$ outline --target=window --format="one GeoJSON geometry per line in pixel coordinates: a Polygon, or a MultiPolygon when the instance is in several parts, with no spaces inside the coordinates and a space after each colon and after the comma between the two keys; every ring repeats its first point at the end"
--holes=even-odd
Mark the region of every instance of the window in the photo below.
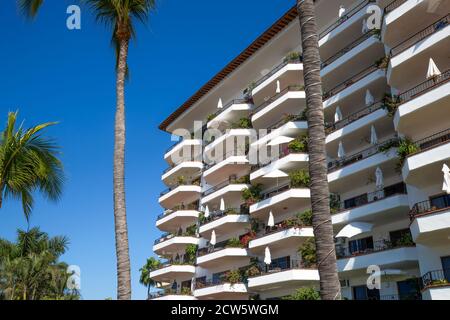
{"type": "Polygon", "coordinates": [[[449,282],[450,282],[450,256],[446,256],[448,257],[442,257],[441,260],[443,270],[445,279],[449,282]]]}
{"type": "Polygon", "coordinates": [[[372,237],[368,237],[366,238],[365,238],[354,240],[349,241],[349,248],[350,254],[353,254],[367,251],[368,249],[372,249],[374,248],[373,239],[372,237]]]}
{"type": "Polygon", "coordinates": [[[402,182],[397,184],[389,186],[385,188],[384,189],[384,193],[385,197],[388,197],[397,194],[402,193],[406,193],[406,187],[404,183],[402,182]]]}
{"type": "Polygon", "coordinates": [[[360,206],[368,203],[368,198],[367,194],[363,194],[353,198],[345,200],[344,202],[344,206],[346,210],[347,209],[360,206]]]}
{"type": "Polygon", "coordinates": [[[361,285],[363,286],[357,286],[353,287],[353,299],[356,300],[379,300],[380,298],[380,294],[379,289],[368,289],[366,285],[361,285]]]}
{"type": "Polygon", "coordinates": [[[399,300],[416,300],[421,299],[421,294],[419,288],[419,283],[417,278],[413,278],[415,279],[409,279],[402,281],[397,282],[397,284],[399,300]]]}
{"type": "Polygon", "coordinates": [[[392,246],[397,247],[395,246],[400,246],[406,243],[404,243],[406,239],[412,239],[411,235],[410,230],[409,228],[405,229],[390,232],[390,239],[392,246]]]}
{"type": "Polygon", "coordinates": [[[450,207],[450,195],[446,194],[445,195],[441,195],[432,197],[430,197],[431,210],[443,209],[449,207],[450,207]]]}

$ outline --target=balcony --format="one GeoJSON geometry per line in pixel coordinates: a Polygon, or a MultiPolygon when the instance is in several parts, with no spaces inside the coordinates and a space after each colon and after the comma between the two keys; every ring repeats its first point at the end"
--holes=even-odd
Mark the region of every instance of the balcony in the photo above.
{"type": "Polygon", "coordinates": [[[397,157],[396,147],[398,146],[398,138],[394,137],[394,138],[389,139],[358,152],[347,156],[341,159],[330,161],[328,164],[328,181],[332,192],[339,193],[344,191],[348,191],[348,185],[360,185],[367,182],[366,177],[374,172],[376,167],[380,167],[384,174],[394,173],[392,162],[396,161],[397,157]],[[367,176],[363,174],[367,172],[367,176]]]}
{"type": "Polygon", "coordinates": [[[321,74],[324,91],[326,91],[335,84],[340,82],[343,79],[349,78],[354,72],[363,66],[368,66],[385,55],[384,47],[375,31],[369,31],[326,60],[321,63],[321,74]]]}
{"type": "Polygon", "coordinates": [[[405,269],[409,267],[416,267],[418,259],[415,245],[406,245],[394,244],[386,240],[382,240],[378,241],[375,241],[373,248],[368,249],[356,252],[349,252],[348,248],[336,247],[338,272],[349,272],[357,270],[365,270],[372,265],[377,265],[384,268],[395,268],[405,269]]]}
{"type": "Polygon", "coordinates": [[[431,25],[410,37],[404,41],[392,48],[391,53],[390,65],[388,71],[388,81],[391,86],[401,89],[406,87],[411,87],[415,80],[422,77],[427,69],[430,56],[441,68],[446,69],[450,67],[447,51],[450,46],[450,15],[448,14],[431,25]]]}
{"type": "Polygon", "coordinates": [[[218,244],[213,247],[203,248],[198,251],[197,265],[203,268],[214,268],[219,267],[225,265],[234,265],[249,261],[247,249],[239,247],[228,247],[227,245],[228,241],[223,242],[225,243],[218,244]]]}
{"type": "Polygon", "coordinates": [[[379,68],[377,64],[375,64],[361,71],[324,93],[323,100],[324,111],[332,110],[337,104],[360,104],[360,101],[364,101],[365,94],[367,89],[371,91],[376,96],[384,95],[386,84],[386,74],[385,70],[379,68]]]}
{"type": "Polygon", "coordinates": [[[205,167],[205,171],[203,173],[203,177],[206,183],[211,185],[215,185],[221,182],[228,177],[233,175],[237,173],[247,172],[251,166],[247,157],[247,150],[233,150],[225,154],[221,160],[215,161],[205,167]]]}
{"type": "Polygon", "coordinates": [[[398,96],[399,104],[395,114],[394,121],[395,129],[408,136],[415,135],[418,127],[424,127],[425,124],[432,124],[433,127],[443,125],[447,120],[447,116],[450,112],[450,69],[445,71],[440,75],[425,81],[404,92],[398,96]]]}
{"type": "Polygon", "coordinates": [[[366,130],[367,132],[367,127],[381,120],[385,119],[388,114],[384,107],[384,103],[381,101],[375,103],[356,112],[351,114],[345,118],[335,123],[327,124],[325,129],[327,134],[326,143],[329,144],[345,137],[351,134],[358,134],[359,133],[364,135],[360,130],[366,130]]]}
{"type": "Polygon", "coordinates": [[[202,280],[197,279],[195,286],[194,295],[197,299],[206,300],[248,300],[248,294],[247,287],[243,282],[231,282],[226,279],[202,280]]]}
{"type": "Polygon", "coordinates": [[[175,254],[179,252],[184,251],[188,245],[199,245],[200,239],[194,235],[182,234],[178,235],[169,233],[162,235],[159,239],[155,240],[153,248],[154,253],[161,255],[166,255],[175,254]]]}
{"type": "Polygon", "coordinates": [[[182,139],[170,147],[165,153],[164,158],[169,164],[169,165],[173,165],[181,159],[190,158],[197,153],[201,152],[203,141],[200,139],[182,139]],[[178,161],[174,161],[174,159],[178,159],[178,161]]]}
{"type": "Polygon", "coordinates": [[[450,141],[450,128],[423,139],[414,142],[412,145],[416,152],[408,154],[404,162],[402,170],[402,174],[405,182],[418,187],[423,187],[436,182],[442,183],[442,168],[444,163],[450,159],[450,149],[449,145],[450,141]]]}
{"type": "Polygon", "coordinates": [[[167,208],[172,208],[178,205],[186,203],[191,203],[199,199],[201,194],[201,189],[200,184],[198,180],[191,182],[178,181],[178,183],[171,187],[167,189],[160,194],[159,203],[162,207],[167,208]]]}
{"type": "Polygon", "coordinates": [[[272,96],[277,89],[277,80],[280,84],[280,91],[286,88],[288,85],[297,83],[299,78],[301,80],[303,71],[302,56],[292,58],[287,56],[281,63],[275,67],[268,73],[264,76],[252,84],[253,89],[251,90],[251,94],[256,104],[262,103],[266,97],[272,96]]]}
{"type": "Polygon", "coordinates": [[[294,251],[298,249],[299,245],[305,240],[314,236],[312,227],[300,225],[296,226],[291,226],[289,222],[284,222],[272,228],[269,227],[264,231],[258,234],[257,238],[249,242],[249,249],[253,252],[251,253],[263,254],[266,247],[269,246],[272,251],[281,250],[289,248],[293,249],[294,251]]]}
{"type": "Polygon", "coordinates": [[[195,266],[187,264],[173,264],[167,263],[160,268],[151,272],[150,273],[150,278],[155,281],[169,283],[173,281],[173,279],[190,279],[195,273],[195,266]]]}
{"type": "Polygon", "coordinates": [[[450,300],[450,272],[449,268],[444,270],[437,270],[428,272],[422,276],[422,282],[423,288],[422,293],[424,300],[450,300]]]}
{"type": "Polygon", "coordinates": [[[272,124],[267,127],[267,134],[263,136],[259,136],[258,140],[252,143],[252,147],[261,147],[268,144],[272,140],[280,136],[296,137],[306,132],[308,128],[307,126],[306,117],[303,115],[286,115],[282,120],[278,120],[272,124]]]}
{"type": "Polygon", "coordinates": [[[213,229],[217,235],[227,234],[240,229],[243,229],[249,226],[250,219],[249,218],[248,212],[245,208],[237,209],[230,208],[223,211],[219,210],[211,213],[209,217],[204,219],[200,222],[199,233],[201,236],[210,240],[213,229]]]}
{"type": "Polygon", "coordinates": [[[290,183],[281,186],[277,186],[277,187],[262,194],[261,201],[251,205],[250,208],[250,214],[254,216],[268,215],[271,210],[275,212],[287,212],[287,210],[295,208],[301,208],[306,207],[310,205],[310,190],[307,188],[299,188],[291,187],[290,183]]]}
{"type": "Polygon", "coordinates": [[[386,224],[403,217],[404,213],[409,210],[409,202],[406,187],[403,183],[401,183],[387,187],[381,190],[365,194],[345,201],[340,205],[340,209],[333,213],[332,218],[333,225],[339,226],[357,221],[370,223],[375,221],[379,224],[386,224]]]}
{"type": "Polygon", "coordinates": [[[159,215],[157,219],[156,225],[161,231],[170,232],[176,232],[180,226],[186,226],[194,224],[197,220],[199,216],[198,205],[191,205],[187,206],[179,206],[175,208],[170,210],[166,210],[163,214],[159,215]]]}
{"type": "Polygon", "coordinates": [[[273,290],[281,288],[292,288],[293,291],[303,286],[308,287],[313,287],[317,285],[317,281],[320,281],[317,269],[308,266],[297,260],[289,260],[289,265],[286,266],[259,264],[257,266],[259,273],[257,276],[251,277],[248,280],[248,286],[252,291],[263,292],[267,290],[273,290]]]}
{"type": "Polygon", "coordinates": [[[450,231],[450,202],[445,200],[445,196],[441,196],[441,201],[437,199],[420,202],[414,205],[410,212],[411,222],[411,233],[415,242],[428,244],[429,245],[444,243],[448,240],[448,236],[450,231]]]}
{"type": "Polygon", "coordinates": [[[148,297],[148,300],[162,301],[167,300],[172,301],[193,300],[197,300],[192,294],[188,288],[184,289],[183,292],[180,292],[175,290],[169,289],[165,289],[161,291],[154,293],[150,293],[148,297]]]}
{"type": "Polygon", "coordinates": [[[223,200],[226,206],[238,206],[242,202],[241,197],[242,191],[249,187],[248,182],[248,176],[244,176],[243,178],[236,179],[235,177],[231,177],[225,181],[222,182],[217,185],[210,188],[203,192],[201,202],[202,205],[209,205],[211,209],[211,207],[215,207],[219,208],[219,205],[223,198],[223,200]]]}
{"type": "Polygon", "coordinates": [[[207,129],[215,127],[224,129],[223,128],[229,124],[234,122],[240,119],[240,118],[247,117],[249,112],[253,107],[252,101],[248,99],[234,99],[228,103],[213,115],[211,117],[212,119],[207,122],[207,129]]]}
{"type": "Polygon", "coordinates": [[[252,120],[253,127],[259,129],[265,129],[280,119],[280,115],[287,114],[297,114],[306,107],[304,87],[300,85],[296,85],[294,86],[290,86],[266,100],[253,111],[252,120]]]}
{"type": "Polygon", "coordinates": [[[217,152],[218,148],[223,151],[223,147],[231,143],[233,146],[233,142],[237,139],[248,139],[253,135],[253,130],[248,128],[233,128],[231,129],[227,129],[225,133],[208,142],[207,143],[204,149],[204,154],[208,155],[212,152],[217,152]]]}
{"type": "Polygon", "coordinates": [[[319,45],[321,56],[326,59],[331,56],[336,52],[336,48],[339,48],[340,44],[351,42],[361,34],[361,28],[363,19],[366,17],[366,8],[374,1],[366,0],[365,1],[361,1],[346,11],[343,16],[330,25],[319,34],[319,45]]]}
{"type": "Polygon", "coordinates": [[[203,167],[203,163],[200,161],[182,161],[166,169],[163,173],[162,177],[162,181],[167,185],[172,185],[176,183],[179,176],[196,178],[201,174],[203,167]]]}

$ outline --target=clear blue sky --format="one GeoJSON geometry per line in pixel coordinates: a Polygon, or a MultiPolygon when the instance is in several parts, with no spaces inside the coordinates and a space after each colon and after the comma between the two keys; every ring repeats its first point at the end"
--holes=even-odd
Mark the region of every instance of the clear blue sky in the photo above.
{"type": "MultiPolygon", "coordinates": [[[[52,235],[63,234],[71,239],[70,249],[63,260],[81,267],[82,296],[86,299],[102,299],[116,296],[116,268],[112,200],[112,165],[115,94],[114,53],[110,46],[110,31],[94,23],[94,19],[87,10],[82,10],[82,31],[69,31],[66,27],[66,7],[71,4],[77,4],[78,0],[46,0],[38,18],[34,23],[26,21],[19,14],[14,0],[6,0],[0,6],[0,24],[2,43],[0,53],[0,124],[3,129],[8,111],[20,110],[20,118],[28,126],[49,121],[61,121],[58,125],[48,131],[49,136],[56,138],[63,151],[62,157],[68,179],[60,202],[53,204],[37,197],[31,223],[52,235]]],[[[129,62],[131,77],[126,89],[127,126],[126,183],[133,293],[133,299],[145,299],[147,290],[139,284],[139,269],[152,253],[152,243],[161,233],[154,227],[156,216],[162,212],[157,200],[160,192],[165,188],[161,181],[161,173],[166,167],[163,157],[164,152],[172,143],[169,135],[158,130],[158,124],[294,4],[294,1],[254,0],[198,1],[160,0],[157,12],[151,18],[149,26],[137,28],[138,40],[130,48],[129,62]]],[[[0,211],[0,237],[14,240],[16,228],[27,228],[19,203],[9,201],[0,211]]]]}

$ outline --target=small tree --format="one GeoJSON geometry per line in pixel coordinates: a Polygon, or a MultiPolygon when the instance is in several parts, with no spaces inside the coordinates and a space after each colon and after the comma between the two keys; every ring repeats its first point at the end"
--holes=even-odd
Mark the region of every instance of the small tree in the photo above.
{"type": "Polygon", "coordinates": [[[313,288],[305,287],[303,288],[297,289],[295,293],[284,298],[282,299],[287,300],[320,300],[320,296],[319,292],[315,289],[313,288]]]}

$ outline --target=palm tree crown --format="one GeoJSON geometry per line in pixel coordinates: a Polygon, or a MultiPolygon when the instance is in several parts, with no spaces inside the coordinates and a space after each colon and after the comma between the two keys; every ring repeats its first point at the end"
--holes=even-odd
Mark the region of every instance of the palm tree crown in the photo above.
{"type": "Polygon", "coordinates": [[[33,207],[33,192],[38,190],[49,199],[53,201],[58,200],[61,194],[64,177],[62,162],[57,158],[58,148],[51,140],[42,136],[42,131],[46,128],[56,123],[46,123],[35,126],[26,130],[21,126],[16,129],[17,112],[9,112],[6,127],[0,137],[0,209],[4,198],[15,198],[21,200],[25,216],[28,220],[33,207]]]}
{"type": "Polygon", "coordinates": [[[20,8],[25,16],[29,18],[34,18],[37,14],[44,1],[45,0],[18,0],[18,3],[20,8]]]}

